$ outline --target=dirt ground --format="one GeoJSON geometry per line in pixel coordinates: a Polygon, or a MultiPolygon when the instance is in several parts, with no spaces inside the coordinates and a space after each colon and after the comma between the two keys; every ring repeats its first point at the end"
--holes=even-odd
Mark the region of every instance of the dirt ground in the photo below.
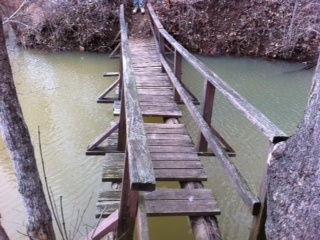
{"type": "MultiPolygon", "coordinates": [[[[141,12],[139,10],[136,14],[128,13],[132,15],[131,16],[129,28],[129,37],[134,38],[145,38],[150,37],[152,33],[150,29],[148,18],[147,14],[141,14],[141,12]]],[[[131,9],[130,7],[129,11],[129,13],[131,9]]]]}
{"type": "Polygon", "coordinates": [[[215,56],[220,55],[255,56],[271,59],[283,59],[297,61],[316,61],[318,55],[320,24],[320,6],[316,0],[302,0],[298,1],[286,0],[281,1],[243,0],[233,0],[225,1],[221,0],[203,1],[188,1],[172,0],[170,5],[167,1],[153,1],[154,8],[168,32],[169,32],[188,49],[198,53],[215,56]]]}
{"type": "MultiPolygon", "coordinates": [[[[211,56],[227,55],[244,56],[256,56],[269,59],[281,59],[304,62],[315,62],[318,56],[318,50],[320,39],[320,6],[317,0],[275,0],[271,1],[257,0],[213,0],[209,1],[201,0],[148,0],[152,5],[157,15],[167,31],[190,51],[211,56]]],[[[24,24],[14,24],[18,43],[27,48],[44,49],[50,51],[62,51],[79,50],[99,52],[105,52],[112,51],[117,43],[113,40],[119,30],[119,5],[124,3],[131,36],[141,38],[150,34],[147,16],[140,13],[132,14],[132,0],[118,0],[110,1],[106,0],[88,1],[65,1],[60,4],[50,3],[34,5],[38,12],[39,7],[43,7],[44,19],[35,23],[31,6],[24,9],[22,17],[14,19],[24,24]]]]}

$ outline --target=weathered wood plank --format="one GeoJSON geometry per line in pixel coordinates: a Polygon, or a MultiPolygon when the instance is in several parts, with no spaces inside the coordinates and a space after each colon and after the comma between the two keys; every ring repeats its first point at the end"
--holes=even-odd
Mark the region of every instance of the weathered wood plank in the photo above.
{"type": "Polygon", "coordinates": [[[152,163],[147,143],[147,139],[145,134],[141,110],[139,104],[136,100],[138,97],[133,68],[132,69],[131,54],[128,40],[126,22],[125,24],[123,5],[121,5],[120,14],[122,61],[124,96],[127,140],[127,151],[129,163],[130,189],[135,190],[144,190],[151,191],[155,189],[155,180],[152,163]]]}
{"type": "Polygon", "coordinates": [[[102,221],[97,227],[90,231],[90,232],[86,237],[84,240],[99,240],[103,238],[106,234],[114,230],[118,225],[118,210],[116,210],[107,218],[102,221]]]}
{"type": "Polygon", "coordinates": [[[148,145],[151,146],[188,146],[190,147],[195,145],[188,140],[176,140],[160,139],[149,139],[148,141],[148,145]]]}
{"type": "Polygon", "coordinates": [[[95,215],[97,219],[98,218],[102,215],[103,218],[105,218],[107,217],[115,211],[119,209],[120,204],[119,201],[113,201],[115,202],[109,201],[105,201],[101,202],[97,202],[96,205],[96,211],[95,215]]]}
{"type": "Polygon", "coordinates": [[[157,139],[155,140],[164,139],[168,139],[185,140],[189,140],[190,142],[190,137],[187,135],[179,135],[172,133],[165,134],[157,133],[148,133],[147,136],[148,139],[157,139]]]}
{"type": "Polygon", "coordinates": [[[180,114],[178,115],[181,115],[180,111],[177,105],[171,104],[172,105],[167,104],[167,106],[163,106],[158,104],[158,106],[156,105],[148,105],[142,104],[141,107],[142,111],[147,112],[157,112],[161,111],[166,112],[170,115],[170,112],[179,112],[180,114]]]}
{"type": "Polygon", "coordinates": [[[121,195],[121,191],[119,190],[100,190],[100,191],[98,195],[98,202],[105,201],[120,201],[121,195]]]}
{"type": "Polygon", "coordinates": [[[119,76],[120,75],[119,72],[107,72],[102,75],[105,77],[110,77],[119,76]]]}
{"type": "Polygon", "coordinates": [[[180,152],[187,153],[195,153],[196,151],[195,147],[193,146],[149,146],[150,151],[154,153],[156,152],[163,153],[163,152],[170,153],[182,153],[180,152]]]}
{"type": "Polygon", "coordinates": [[[220,210],[218,206],[211,190],[207,189],[157,189],[155,192],[149,193],[144,194],[145,198],[145,203],[146,209],[148,216],[200,216],[215,215],[220,214],[220,210]]]}
{"type": "Polygon", "coordinates": [[[199,158],[197,154],[193,153],[151,153],[151,157],[153,161],[173,160],[177,160],[177,161],[181,160],[190,161],[194,161],[199,160],[199,158]]]}
{"type": "Polygon", "coordinates": [[[149,235],[149,231],[147,215],[145,206],[144,202],[141,202],[140,200],[139,204],[137,218],[137,229],[138,239],[141,240],[148,240],[150,239],[149,235]]]}
{"type": "Polygon", "coordinates": [[[150,216],[201,216],[220,215],[220,209],[214,204],[205,200],[196,200],[192,201],[186,200],[156,200],[154,201],[147,201],[146,204],[147,215],[150,216]]]}
{"type": "Polygon", "coordinates": [[[183,131],[183,133],[188,134],[188,133],[184,124],[163,124],[149,123],[145,123],[145,128],[147,132],[151,132],[156,131],[159,129],[165,129],[166,131],[170,131],[172,128],[175,132],[178,129],[182,129],[183,131]]]}
{"type": "MultiPolygon", "coordinates": [[[[203,169],[190,169],[186,168],[188,169],[154,169],[155,177],[157,181],[205,181],[207,180],[207,176],[203,169]]],[[[102,177],[102,182],[104,182],[121,181],[123,174],[123,169],[119,169],[113,168],[115,169],[107,169],[103,172],[102,177]]]]}
{"type": "Polygon", "coordinates": [[[154,191],[150,193],[144,193],[145,200],[191,200],[189,201],[198,200],[215,200],[213,195],[212,190],[208,189],[165,189],[161,188],[154,191]]]}

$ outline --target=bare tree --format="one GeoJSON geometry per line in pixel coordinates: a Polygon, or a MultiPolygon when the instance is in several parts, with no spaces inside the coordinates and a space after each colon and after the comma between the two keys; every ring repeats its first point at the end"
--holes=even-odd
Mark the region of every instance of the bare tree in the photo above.
{"type": "Polygon", "coordinates": [[[266,234],[268,239],[320,239],[320,175],[320,75],[320,57],[314,75],[308,102],[303,118],[296,133],[285,142],[277,144],[271,158],[270,165],[268,171],[268,185],[266,234]]]}
{"type": "Polygon", "coordinates": [[[30,239],[46,239],[51,240],[56,238],[53,230],[51,214],[46,201],[36,163],[34,151],[28,129],[24,120],[20,104],[17,95],[13,79],[12,72],[7,52],[4,36],[1,16],[0,18],[0,66],[1,70],[0,75],[0,129],[10,155],[14,168],[20,193],[26,210],[27,220],[27,233],[30,239]]]}

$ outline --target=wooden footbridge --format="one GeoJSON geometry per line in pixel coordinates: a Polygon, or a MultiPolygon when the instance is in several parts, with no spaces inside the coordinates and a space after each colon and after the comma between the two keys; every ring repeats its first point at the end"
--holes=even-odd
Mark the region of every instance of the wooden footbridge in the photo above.
{"type": "Polygon", "coordinates": [[[189,216],[195,239],[221,239],[215,216],[221,213],[211,189],[204,188],[201,182],[206,181],[207,177],[199,158],[200,154],[212,154],[218,159],[229,178],[253,216],[253,223],[250,239],[261,239],[264,227],[266,188],[263,175],[259,196],[255,195],[241,174],[230,159],[235,153],[225,140],[211,125],[213,104],[216,90],[221,92],[236,108],[269,139],[271,146],[286,138],[285,134],[262,114],[179,44],[163,27],[154,12],[150,4],[148,4],[148,14],[153,37],[146,39],[128,38],[123,5],[120,9],[120,39],[120,73],[107,73],[106,76],[119,75],[118,80],[100,96],[98,102],[114,102],[115,113],[120,119],[112,125],[87,148],[87,155],[106,155],[106,161],[103,170],[102,182],[112,182],[113,190],[101,191],[98,199],[96,217],[101,218],[96,228],[89,233],[86,239],[101,239],[107,234],[115,234],[118,239],[133,239],[134,226],[137,225],[138,238],[145,240],[150,239],[147,218],[154,216],[189,216]],[[182,80],[182,58],[190,63],[193,68],[201,74],[204,80],[204,89],[200,112],[195,105],[200,103],[185,86],[182,80]],[[199,142],[195,145],[192,141],[184,124],[178,122],[182,115],[177,103],[184,103],[199,130],[199,142]],[[157,181],[176,181],[181,185],[180,189],[157,188],[157,181]],[[147,123],[145,116],[161,118],[161,123],[147,123]],[[118,96],[112,98],[107,97],[116,86],[118,90],[118,96]],[[168,57],[168,54],[173,55],[173,59],[168,57]],[[208,146],[212,151],[208,152],[208,146]]]}

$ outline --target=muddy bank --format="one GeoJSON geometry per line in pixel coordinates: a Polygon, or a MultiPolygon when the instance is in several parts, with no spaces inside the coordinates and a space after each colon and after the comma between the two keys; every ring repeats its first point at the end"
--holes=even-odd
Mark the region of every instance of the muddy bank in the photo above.
{"type": "Polygon", "coordinates": [[[72,51],[76,50],[96,52],[110,52],[116,45],[114,39],[119,29],[119,22],[118,18],[120,1],[110,1],[106,0],[100,1],[76,1],[78,0],[56,2],[52,1],[44,1],[40,0],[26,4],[22,9],[21,13],[10,23],[16,33],[18,44],[26,48],[44,49],[50,51],[72,51]]]}
{"type": "Polygon", "coordinates": [[[320,36],[320,16],[319,18],[320,7],[317,1],[297,1],[289,0],[279,1],[243,0],[237,1],[233,0],[227,1],[214,0],[210,1],[196,1],[192,4],[185,1],[172,1],[170,5],[168,1],[155,1],[154,6],[165,27],[171,34],[188,48],[196,52],[211,55],[219,55],[256,56],[273,59],[277,58],[282,59],[298,61],[314,61],[317,59],[320,36]]]}
{"type": "MultiPolygon", "coordinates": [[[[306,61],[311,62],[317,59],[320,39],[320,18],[317,13],[320,12],[320,7],[316,0],[275,0],[271,1],[255,0],[215,0],[209,1],[149,0],[153,5],[156,12],[167,30],[188,49],[197,53],[215,56],[222,55],[251,56],[257,56],[270,59],[283,59],[297,61],[306,61]]],[[[129,21],[131,17],[132,1],[104,1],[72,1],[56,4],[43,2],[39,4],[33,3],[24,10],[24,15],[19,20],[24,24],[15,24],[19,42],[24,47],[45,49],[55,51],[80,50],[106,52],[115,47],[114,37],[119,30],[118,15],[120,2],[125,4],[129,21]]]]}

